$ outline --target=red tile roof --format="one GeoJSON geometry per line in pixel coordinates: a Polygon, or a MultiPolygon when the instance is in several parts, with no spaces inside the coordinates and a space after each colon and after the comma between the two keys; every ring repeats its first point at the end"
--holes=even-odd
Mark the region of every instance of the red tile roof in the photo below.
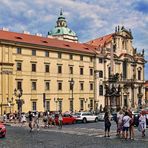
{"type": "Polygon", "coordinates": [[[92,45],[87,46],[86,44],[80,43],[71,42],[55,39],[46,37],[42,37],[34,35],[20,33],[12,32],[8,31],[0,30],[0,40],[9,41],[7,42],[13,41],[11,42],[25,43],[34,45],[38,45],[50,47],[56,48],[65,49],[72,51],[82,52],[91,53],[93,54],[95,50],[96,47],[92,45]]]}
{"type": "Polygon", "coordinates": [[[108,35],[106,35],[93,40],[91,40],[85,43],[99,47],[103,47],[104,45],[110,41],[111,41],[112,37],[114,33],[108,35]]]}

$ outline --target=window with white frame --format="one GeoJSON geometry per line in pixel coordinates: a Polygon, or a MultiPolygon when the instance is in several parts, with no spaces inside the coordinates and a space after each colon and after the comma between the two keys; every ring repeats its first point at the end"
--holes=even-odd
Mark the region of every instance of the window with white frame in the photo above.
{"type": "Polygon", "coordinates": [[[34,80],[32,83],[32,90],[36,90],[36,82],[34,80]]]}
{"type": "Polygon", "coordinates": [[[36,101],[33,101],[32,104],[32,110],[35,111],[37,110],[37,105],[36,101]]]}
{"type": "Polygon", "coordinates": [[[50,82],[49,81],[45,81],[45,89],[46,91],[50,90],[50,82]]]}
{"type": "Polygon", "coordinates": [[[16,47],[16,52],[17,54],[21,54],[22,52],[22,50],[19,46],[17,49],[16,47]]]}
{"type": "Polygon", "coordinates": [[[45,72],[48,73],[50,72],[50,65],[49,64],[45,64],[45,72]]]}
{"type": "Polygon", "coordinates": [[[16,65],[17,68],[15,69],[18,71],[22,71],[22,63],[21,62],[17,62],[16,65]]]}

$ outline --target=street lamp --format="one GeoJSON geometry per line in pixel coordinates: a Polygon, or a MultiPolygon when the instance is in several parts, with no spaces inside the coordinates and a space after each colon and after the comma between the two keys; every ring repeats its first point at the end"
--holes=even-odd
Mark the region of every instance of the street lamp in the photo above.
{"type": "Polygon", "coordinates": [[[13,96],[11,99],[7,97],[7,101],[8,105],[10,108],[10,114],[11,112],[11,106],[13,102],[13,96]]]}
{"type": "Polygon", "coordinates": [[[85,112],[86,110],[86,104],[88,100],[87,98],[84,99],[85,107],[85,112]]]}
{"type": "Polygon", "coordinates": [[[23,94],[23,90],[21,89],[16,89],[15,87],[14,94],[18,99],[16,99],[16,102],[18,106],[18,111],[19,121],[20,123],[21,118],[22,106],[24,102],[21,98],[22,94],[23,94]]]}
{"type": "Polygon", "coordinates": [[[71,104],[70,109],[73,113],[73,98],[74,100],[73,95],[74,82],[73,78],[71,78],[70,82],[69,80],[70,85],[70,89],[72,92],[72,97],[71,102],[72,100],[72,106],[71,104]]]}

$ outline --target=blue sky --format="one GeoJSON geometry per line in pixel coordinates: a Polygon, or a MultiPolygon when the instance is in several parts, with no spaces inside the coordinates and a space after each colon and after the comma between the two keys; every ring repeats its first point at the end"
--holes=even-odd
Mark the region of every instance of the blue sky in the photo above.
{"type": "MultiPolygon", "coordinates": [[[[57,17],[59,16],[59,12],[62,7],[64,14],[67,20],[68,25],[71,29],[77,33],[80,42],[84,42],[113,32],[116,25],[124,25],[127,29],[131,29],[134,37],[133,43],[134,47],[138,49],[140,53],[141,49],[145,49],[145,59],[148,60],[148,44],[147,46],[148,40],[148,0],[16,0],[0,0],[0,28],[5,27],[9,28],[10,31],[21,32],[25,30],[30,32],[31,34],[42,33],[45,37],[48,31],[50,31],[56,24],[57,17]]],[[[145,79],[148,79],[148,75],[146,75],[148,72],[148,63],[145,67],[145,79]]]]}

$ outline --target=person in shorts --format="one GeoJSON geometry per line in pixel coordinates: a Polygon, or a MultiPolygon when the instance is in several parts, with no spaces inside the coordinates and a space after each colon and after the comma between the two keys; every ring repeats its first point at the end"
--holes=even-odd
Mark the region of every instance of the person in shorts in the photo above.
{"type": "Polygon", "coordinates": [[[129,117],[128,112],[125,112],[125,114],[123,118],[123,138],[127,139],[128,137],[128,131],[130,126],[130,122],[131,118],[129,117]]]}
{"type": "Polygon", "coordinates": [[[105,112],[104,118],[105,128],[105,133],[104,137],[106,137],[107,136],[106,133],[108,133],[108,138],[109,136],[110,138],[110,130],[111,124],[109,114],[108,112],[105,112]]]}

